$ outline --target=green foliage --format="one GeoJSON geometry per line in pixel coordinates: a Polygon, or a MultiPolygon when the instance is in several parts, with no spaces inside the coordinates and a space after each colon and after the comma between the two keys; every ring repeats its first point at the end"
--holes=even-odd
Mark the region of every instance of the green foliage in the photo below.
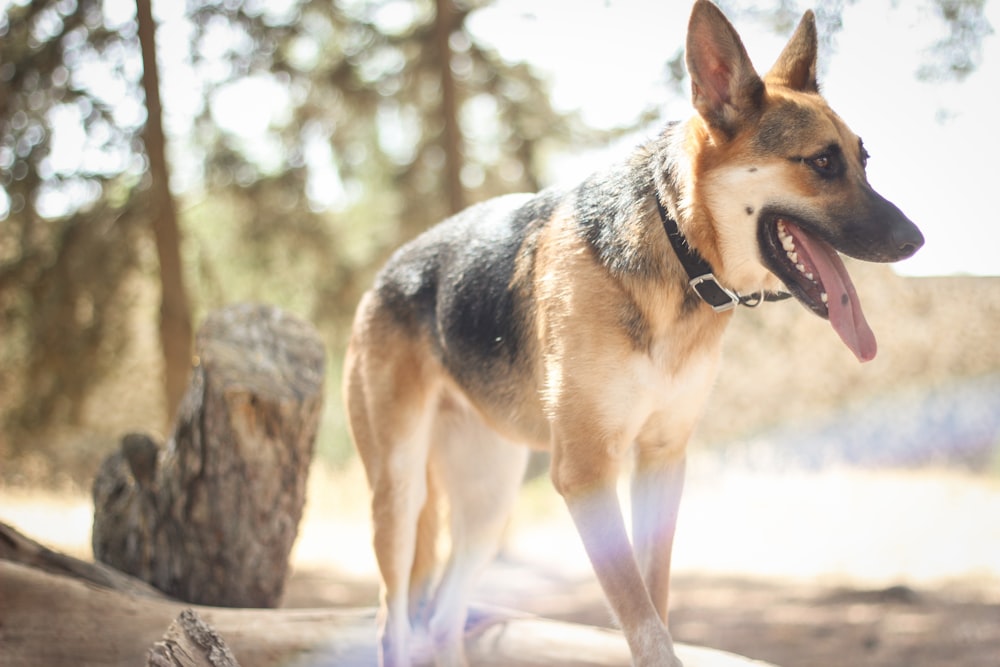
{"type": "MultiPolygon", "coordinates": [[[[447,214],[442,173],[445,160],[461,159],[466,201],[538,186],[539,155],[553,142],[588,139],[585,127],[551,110],[543,82],[525,64],[509,63],[476,43],[463,24],[476,5],[455,4],[447,51],[433,47],[436,14],[432,3],[289,0],[276,10],[264,3],[197,0],[186,5],[187,44],[160,41],[161,55],[185,68],[183,95],[198,102],[187,120],[171,105],[178,95],[163,95],[171,135],[169,139],[179,191],[185,269],[198,321],[209,309],[237,300],[269,301],[314,320],[327,334],[333,357],[339,357],[352,309],[375,268],[393,247],[447,214]],[[442,142],[441,68],[449,67],[458,87],[457,123],[464,135],[464,152],[449,156],[442,142]]],[[[133,312],[121,289],[127,282],[156,280],[144,202],[146,159],[140,136],[144,119],[135,15],[112,18],[99,0],[39,0],[7,6],[0,18],[0,325],[4,342],[0,386],[3,419],[28,431],[75,419],[88,392],[122,353],[133,312]]]]}
{"type": "Polygon", "coordinates": [[[457,83],[464,150],[460,157],[467,202],[511,191],[538,188],[539,155],[549,143],[590,138],[577,121],[552,111],[543,82],[525,64],[509,63],[476,43],[463,24],[475,6],[459,5],[453,10],[449,53],[441,54],[433,44],[435,14],[431,3],[411,3],[401,16],[402,3],[336,3],[306,0],[271,15],[257,3],[191,3],[193,69],[221,71],[223,75],[201,79],[202,95],[209,102],[194,123],[197,148],[204,153],[201,196],[189,195],[183,214],[189,270],[201,310],[240,299],[266,300],[291,308],[323,327],[331,344],[330,385],[320,450],[331,459],[342,459],[348,447],[339,413],[339,362],[352,310],[376,267],[396,245],[447,215],[443,164],[450,157],[444,144],[440,81],[442,67],[449,67],[457,83]],[[226,97],[248,83],[285,93],[281,111],[271,115],[266,146],[243,135],[220,117],[226,97]]]}
{"type": "Polygon", "coordinates": [[[106,24],[97,0],[70,2],[37,2],[9,7],[0,17],[0,339],[0,401],[8,424],[32,429],[52,418],[72,419],[89,385],[106,372],[123,342],[121,285],[134,263],[143,161],[136,144],[142,120],[138,94],[137,45],[134,32],[106,24]]]}

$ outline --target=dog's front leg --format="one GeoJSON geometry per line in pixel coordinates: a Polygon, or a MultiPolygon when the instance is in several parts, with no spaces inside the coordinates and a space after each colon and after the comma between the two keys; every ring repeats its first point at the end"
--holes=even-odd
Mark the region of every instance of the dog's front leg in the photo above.
{"type": "Polygon", "coordinates": [[[606,460],[598,462],[566,452],[556,445],[552,475],[556,487],[565,500],[603,590],[628,642],[636,667],[682,667],[674,652],[672,639],[658,614],[644,583],[628,537],[616,490],[617,467],[613,461],[606,460]]]}
{"type": "Polygon", "coordinates": [[[664,460],[640,446],[631,488],[633,539],[636,556],[653,604],[664,624],[668,624],[668,604],[672,549],[685,473],[685,459],[682,455],[664,460]]]}

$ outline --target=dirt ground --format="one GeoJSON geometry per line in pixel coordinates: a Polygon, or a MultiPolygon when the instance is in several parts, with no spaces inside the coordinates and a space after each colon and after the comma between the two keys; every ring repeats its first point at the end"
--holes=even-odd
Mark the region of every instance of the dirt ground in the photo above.
{"type": "MultiPolygon", "coordinates": [[[[678,533],[670,626],[677,641],[724,649],[785,667],[871,666],[876,667],[999,667],[1000,658],[1000,478],[952,471],[721,472],[711,464],[691,465],[678,533]]],[[[596,625],[610,625],[610,617],[566,513],[544,479],[527,486],[515,512],[502,556],[485,572],[474,598],[551,617],[596,625]]],[[[293,555],[294,570],[286,591],[285,607],[370,606],[377,602],[377,583],[365,510],[367,492],[359,470],[334,473],[314,472],[304,521],[293,555]]],[[[90,504],[81,491],[47,492],[0,486],[0,518],[47,544],[81,557],[89,557],[90,504]]]]}
{"type": "MultiPolygon", "coordinates": [[[[807,585],[762,579],[682,574],[674,578],[671,626],[676,641],[726,650],[785,667],[864,667],[997,667],[1000,663],[1000,601],[996,590],[989,592],[966,585],[913,587],[898,585],[880,589],[807,585]]],[[[594,625],[611,626],[610,617],[596,583],[586,579],[571,580],[553,575],[544,582],[535,574],[525,573],[524,566],[505,563],[493,568],[507,582],[519,577],[532,579],[538,588],[515,598],[498,587],[480,591],[477,600],[518,608],[548,617],[594,625]]],[[[341,606],[374,605],[378,597],[375,581],[348,580],[319,570],[299,571],[288,584],[286,606],[341,606]]]]}
{"type": "MultiPolygon", "coordinates": [[[[735,652],[784,667],[1000,667],[1000,478],[944,470],[787,472],[721,471],[714,462],[691,462],[675,550],[671,626],[676,640],[735,652]]],[[[542,479],[525,488],[512,522],[503,554],[483,576],[475,599],[552,617],[595,625],[611,625],[611,618],[567,515],[546,480],[542,479]]],[[[334,535],[368,546],[363,504],[360,523],[321,517],[323,504],[345,506],[367,496],[362,481],[340,477],[337,488],[317,482],[308,513],[315,518],[297,546],[296,569],[286,593],[286,606],[376,604],[377,596],[375,569],[369,550],[355,551],[334,535]]]]}

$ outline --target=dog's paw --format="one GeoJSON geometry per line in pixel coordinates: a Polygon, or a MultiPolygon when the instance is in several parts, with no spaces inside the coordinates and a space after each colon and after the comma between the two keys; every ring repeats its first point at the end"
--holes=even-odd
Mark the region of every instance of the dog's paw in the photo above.
{"type": "Polygon", "coordinates": [[[640,658],[636,658],[634,662],[634,667],[684,667],[683,664],[672,650],[668,650],[659,655],[640,658]]]}
{"type": "Polygon", "coordinates": [[[637,642],[629,642],[633,649],[633,667],[684,667],[674,650],[673,642],[669,633],[661,624],[657,623],[655,629],[649,630],[647,634],[637,642]]]}
{"type": "Polygon", "coordinates": [[[390,651],[382,651],[379,656],[378,663],[379,667],[412,667],[412,660],[408,654],[403,655],[390,651]]]}
{"type": "Polygon", "coordinates": [[[393,643],[386,638],[380,640],[378,656],[378,667],[412,667],[413,663],[409,646],[409,642],[405,642],[401,645],[393,643]]]}

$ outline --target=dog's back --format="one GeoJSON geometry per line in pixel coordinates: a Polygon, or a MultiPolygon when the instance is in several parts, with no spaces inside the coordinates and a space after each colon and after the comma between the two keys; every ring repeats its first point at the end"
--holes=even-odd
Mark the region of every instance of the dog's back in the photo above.
{"type": "MultiPolygon", "coordinates": [[[[448,389],[454,400],[470,400],[481,413],[492,416],[493,425],[514,438],[546,441],[547,433],[525,433],[525,418],[510,413],[528,411],[534,414],[534,431],[545,430],[534,379],[537,373],[533,273],[537,239],[561,200],[558,191],[550,190],[535,195],[521,194],[499,197],[468,208],[436,226],[400,248],[380,272],[371,291],[365,297],[357,315],[355,327],[398,338],[397,346],[418,348],[428,393],[448,389]]],[[[380,356],[385,349],[366,334],[352,341],[352,351],[373,350],[380,356]]]]}
{"type": "Polygon", "coordinates": [[[531,261],[530,239],[547,217],[544,195],[507,195],[472,207],[443,222],[404,246],[392,257],[375,281],[374,302],[408,335],[425,337],[430,350],[453,377],[473,392],[488,392],[492,388],[483,386],[482,377],[514,372],[520,364],[526,342],[523,319],[531,313],[522,295],[530,286],[523,276],[516,275],[518,266],[531,261]]]}

